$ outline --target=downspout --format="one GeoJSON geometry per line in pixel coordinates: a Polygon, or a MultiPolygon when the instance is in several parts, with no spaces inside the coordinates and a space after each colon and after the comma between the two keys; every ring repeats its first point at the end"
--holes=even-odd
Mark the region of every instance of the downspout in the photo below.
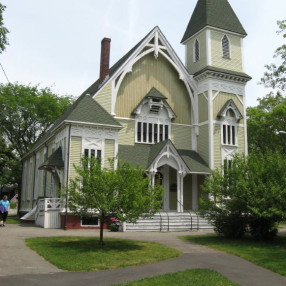
{"type": "Polygon", "coordinates": [[[68,194],[67,190],[68,186],[69,170],[70,158],[70,149],[71,133],[71,123],[69,126],[68,140],[68,144],[67,161],[67,167],[66,184],[66,193],[65,210],[65,217],[64,230],[67,230],[67,220],[68,212],[67,214],[68,200],[68,194]]]}

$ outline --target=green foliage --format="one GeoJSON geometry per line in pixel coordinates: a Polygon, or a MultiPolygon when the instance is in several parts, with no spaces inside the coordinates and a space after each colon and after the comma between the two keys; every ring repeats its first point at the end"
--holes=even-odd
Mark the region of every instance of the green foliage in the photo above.
{"type": "Polygon", "coordinates": [[[0,107],[1,111],[0,116],[0,130],[7,143],[13,148],[20,157],[27,153],[34,144],[54,121],[71,105],[72,101],[71,97],[60,97],[52,93],[51,88],[40,88],[37,84],[36,86],[24,85],[16,83],[14,84],[0,84],[0,107]]]}
{"type": "MultiPolygon", "coordinates": [[[[91,210],[96,211],[101,223],[101,236],[100,243],[103,244],[103,223],[109,222],[110,218],[116,218],[122,222],[126,221],[131,222],[135,222],[142,215],[151,215],[161,209],[163,188],[156,184],[154,188],[150,185],[150,180],[144,174],[144,169],[137,167],[131,167],[129,163],[123,162],[119,162],[117,169],[109,168],[102,168],[100,160],[93,158],[87,158],[82,158],[80,166],[74,166],[78,176],[74,179],[70,180],[69,186],[67,190],[68,200],[68,207],[70,211],[81,216],[85,216],[92,215],[91,210]]],[[[114,166],[114,162],[112,159],[111,166],[114,166]]]]}
{"type": "MultiPolygon", "coordinates": [[[[261,80],[261,82],[264,86],[273,88],[274,89],[278,89],[282,91],[285,91],[286,87],[286,46],[284,43],[283,45],[277,48],[274,54],[274,58],[279,58],[282,62],[278,65],[273,63],[265,66],[267,70],[264,74],[264,76],[261,80]]],[[[282,35],[285,40],[286,36],[286,20],[282,20],[277,22],[279,29],[276,34],[282,34],[282,35]]]]}
{"type": "Polygon", "coordinates": [[[9,32],[7,28],[5,26],[4,28],[3,17],[3,13],[6,7],[2,4],[0,2],[0,53],[1,53],[5,50],[7,45],[9,44],[8,40],[7,35],[9,32]]]}
{"type": "Polygon", "coordinates": [[[96,243],[95,244],[96,238],[92,237],[79,237],[66,236],[62,237],[51,237],[29,238],[25,240],[26,244],[49,262],[64,270],[73,271],[95,271],[120,268],[132,266],[152,263],[180,256],[180,251],[158,243],[107,238],[106,240],[108,243],[103,247],[96,243]]]}
{"type": "Polygon", "coordinates": [[[258,99],[259,103],[257,107],[247,107],[247,113],[248,121],[247,119],[248,134],[249,152],[261,152],[265,153],[268,150],[276,150],[282,153],[286,153],[286,134],[277,134],[277,131],[286,131],[286,98],[279,93],[275,95],[271,92],[270,94],[261,99],[258,99]]]}
{"type": "Polygon", "coordinates": [[[128,283],[119,284],[118,286],[167,286],[181,285],[194,286],[203,286],[207,285],[218,286],[232,286],[239,285],[232,282],[228,279],[217,272],[209,269],[191,269],[183,271],[175,272],[143,279],[142,280],[127,282],[128,283]]]}
{"type": "Polygon", "coordinates": [[[21,165],[20,158],[24,156],[48,128],[71,104],[73,99],[70,97],[60,97],[56,95],[48,88],[41,88],[37,86],[24,85],[16,83],[14,84],[0,84],[0,136],[0,165],[1,185],[17,183],[19,189],[21,185],[21,165]]]}
{"type": "Polygon", "coordinates": [[[238,238],[243,236],[248,229],[253,236],[257,239],[271,240],[277,233],[277,223],[286,219],[286,155],[282,155],[277,152],[268,152],[264,154],[260,153],[252,154],[247,158],[239,154],[233,159],[231,168],[214,170],[211,175],[205,180],[204,187],[204,191],[208,196],[201,198],[201,212],[214,226],[217,233],[226,237],[238,238]]]}
{"type": "MultiPolygon", "coordinates": [[[[282,153],[286,154],[286,134],[280,134],[278,136],[276,131],[286,131],[286,100],[285,96],[286,84],[286,45],[284,44],[277,48],[274,54],[274,56],[279,64],[274,63],[265,66],[266,70],[260,84],[273,89],[268,95],[261,99],[258,99],[259,103],[257,107],[251,107],[247,108],[247,113],[248,119],[247,123],[248,127],[248,132],[249,152],[255,152],[259,151],[264,152],[268,150],[276,150],[282,153]]],[[[286,20],[277,22],[279,29],[276,34],[282,34],[284,40],[286,37],[286,20]]]]}
{"type": "Polygon", "coordinates": [[[180,237],[180,239],[204,245],[220,251],[225,251],[228,253],[233,254],[251,262],[255,264],[266,268],[270,270],[280,274],[286,276],[286,265],[285,261],[286,253],[286,237],[276,237],[272,242],[266,241],[258,241],[250,238],[238,239],[228,239],[223,237],[219,237],[214,235],[200,235],[198,236],[184,236],[180,237]]]}
{"type": "Polygon", "coordinates": [[[11,146],[7,146],[7,145],[3,137],[0,137],[0,187],[7,185],[12,185],[16,183],[17,183],[17,176],[20,172],[19,167],[19,163],[17,158],[13,152],[13,148],[11,146]]]}

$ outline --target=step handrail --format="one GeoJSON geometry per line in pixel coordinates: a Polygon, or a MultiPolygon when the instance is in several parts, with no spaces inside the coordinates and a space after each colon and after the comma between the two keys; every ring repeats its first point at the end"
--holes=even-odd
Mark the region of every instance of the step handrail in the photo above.
{"type": "MultiPolygon", "coordinates": [[[[189,210],[185,210],[190,214],[191,220],[191,231],[193,229],[192,224],[192,214],[189,210]]],[[[183,212],[184,210],[184,205],[181,203],[182,202],[177,199],[177,201],[183,208],[183,212]]]]}

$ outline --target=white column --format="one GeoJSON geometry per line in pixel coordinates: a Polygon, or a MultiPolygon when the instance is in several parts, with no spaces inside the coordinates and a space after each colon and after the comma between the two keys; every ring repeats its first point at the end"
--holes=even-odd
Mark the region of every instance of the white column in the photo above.
{"type": "Polygon", "coordinates": [[[181,195],[180,180],[180,175],[178,171],[177,174],[177,212],[181,212],[181,206],[180,201],[181,195]]]}
{"type": "Polygon", "coordinates": [[[164,165],[163,170],[163,181],[164,193],[163,210],[167,212],[169,211],[169,167],[168,165],[164,165]]]}
{"type": "Polygon", "coordinates": [[[198,209],[198,189],[197,174],[192,174],[192,209],[193,211],[197,211],[198,209]]]}
{"type": "Polygon", "coordinates": [[[181,203],[181,212],[184,212],[184,186],[183,182],[184,178],[184,174],[182,174],[184,173],[180,174],[180,180],[181,196],[181,201],[180,199],[181,203]]]}
{"type": "Polygon", "coordinates": [[[177,212],[183,212],[183,182],[184,174],[180,171],[178,172],[177,173],[177,212]]]}
{"type": "Polygon", "coordinates": [[[149,173],[151,186],[154,187],[155,185],[155,176],[156,172],[154,171],[152,171],[149,173]]]}

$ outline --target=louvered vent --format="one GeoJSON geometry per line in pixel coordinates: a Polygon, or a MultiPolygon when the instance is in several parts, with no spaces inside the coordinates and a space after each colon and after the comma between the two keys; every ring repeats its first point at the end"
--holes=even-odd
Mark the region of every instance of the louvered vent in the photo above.
{"type": "Polygon", "coordinates": [[[159,105],[151,105],[150,112],[155,113],[159,113],[161,106],[159,105]]]}

